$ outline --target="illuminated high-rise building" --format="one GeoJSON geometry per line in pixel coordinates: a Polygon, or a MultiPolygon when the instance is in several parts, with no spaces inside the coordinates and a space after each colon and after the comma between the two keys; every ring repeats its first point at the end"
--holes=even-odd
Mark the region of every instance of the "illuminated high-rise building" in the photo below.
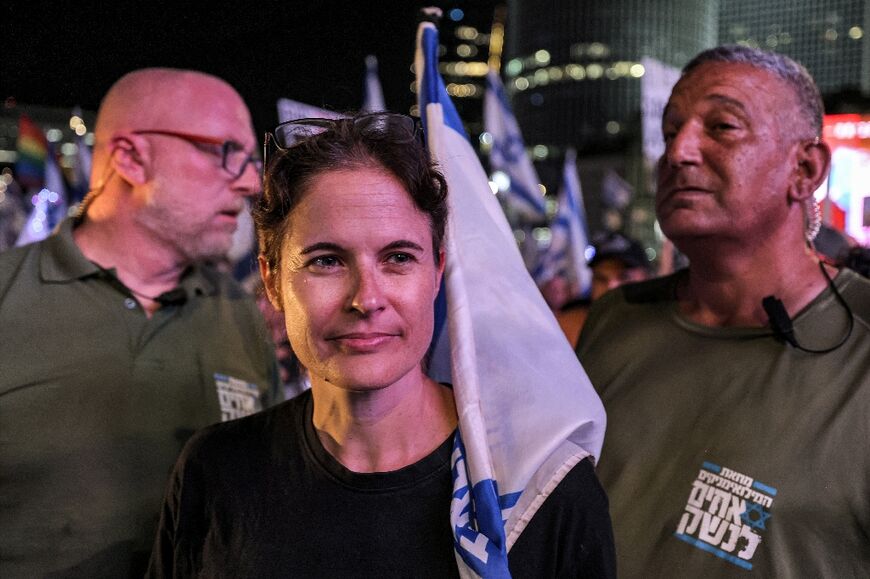
{"type": "Polygon", "coordinates": [[[508,91],[512,94],[513,107],[528,146],[532,147],[543,183],[555,190],[565,149],[571,145],[578,150],[581,178],[591,231],[622,228],[654,247],[652,197],[649,174],[641,158],[641,80],[645,73],[641,59],[648,56],[672,67],[679,68],[698,52],[716,44],[719,3],[682,0],[612,0],[605,2],[566,0],[509,0],[503,70],[508,91]],[[614,171],[635,186],[635,195],[630,207],[617,211],[601,198],[602,185],[607,172],[614,171]]]}
{"type": "Polygon", "coordinates": [[[858,90],[870,95],[870,0],[816,0],[812,1],[776,0],[720,0],[719,43],[738,43],[783,53],[802,63],[814,77],[822,92],[828,94],[846,90],[858,90]]]}
{"type": "Polygon", "coordinates": [[[680,0],[614,0],[607,2],[579,2],[575,0],[554,0],[546,1],[512,0],[509,4],[505,58],[505,72],[515,111],[529,143],[538,143],[559,148],[571,145],[586,153],[608,150],[622,150],[627,139],[637,131],[640,106],[640,79],[644,73],[641,57],[651,57],[678,68],[699,51],[716,44],[718,3],[680,0]]]}

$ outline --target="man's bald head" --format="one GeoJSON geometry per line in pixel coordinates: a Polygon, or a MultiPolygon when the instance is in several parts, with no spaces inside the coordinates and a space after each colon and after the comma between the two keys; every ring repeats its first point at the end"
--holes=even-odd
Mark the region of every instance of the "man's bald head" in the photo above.
{"type": "Polygon", "coordinates": [[[250,114],[241,97],[234,88],[220,78],[197,71],[163,68],[149,68],[131,72],[122,77],[111,87],[101,103],[96,120],[93,187],[101,177],[95,173],[102,171],[112,150],[106,146],[120,133],[126,131],[168,129],[184,132],[200,133],[224,130],[228,118],[245,127],[251,128],[250,114]]]}
{"type": "Polygon", "coordinates": [[[130,72],[117,81],[110,89],[104,98],[99,109],[95,128],[96,138],[120,130],[149,128],[160,125],[181,128],[182,123],[197,111],[207,114],[202,109],[212,105],[214,101],[227,99],[236,103],[244,102],[234,88],[221,79],[201,72],[166,68],[149,68],[130,72]]]}
{"type": "Polygon", "coordinates": [[[134,245],[163,254],[173,266],[222,257],[229,249],[245,200],[259,192],[261,186],[256,158],[256,143],[249,111],[239,94],[223,80],[200,72],[159,68],[130,72],[115,83],[104,98],[97,116],[91,189],[81,205],[79,217],[79,239],[86,239],[88,231],[119,231],[114,236],[124,244],[127,238],[135,239],[134,245]]]}

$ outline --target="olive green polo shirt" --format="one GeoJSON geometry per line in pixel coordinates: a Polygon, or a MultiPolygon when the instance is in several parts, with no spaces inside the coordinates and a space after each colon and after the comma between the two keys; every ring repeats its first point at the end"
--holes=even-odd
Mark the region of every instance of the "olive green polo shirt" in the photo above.
{"type": "Polygon", "coordinates": [[[45,241],[0,253],[0,528],[0,577],[14,577],[62,573],[92,577],[121,577],[139,569],[150,549],[167,476],[184,442],[194,431],[206,425],[252,413],[280,399],[274,350],[256,305],[233,280],[207,267],[192,267],[179,283],[185,297],[158,309],[149,320],[130,291],[110,272],[87,260],[73,241],[71,220],[45,241]]]}
{"type": "Polygon", "coordinates": [[[849,270],[841,270],[830,287],[792,317],[796,338],[804,348],[819,350],[840,346],[824,354],[801,351],[778,339],[768,327],[707,327],[685,318],[677,305],[675,287],[684,272],[615,289],[594,303],[577,347],[579,356],[607,411],[608,429],[597,472],[609,498],[620,577],[624,579],[839,578],[867,577],[870,572],[870,289],[870,281],[849,270]]]}

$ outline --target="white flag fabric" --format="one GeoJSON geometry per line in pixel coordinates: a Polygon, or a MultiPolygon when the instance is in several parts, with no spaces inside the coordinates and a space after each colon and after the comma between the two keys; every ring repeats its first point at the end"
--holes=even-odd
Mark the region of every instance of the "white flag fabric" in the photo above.
{"type": "Polygon", "coordinates": [[[653,168],[664,153],[665,148],[661,129],[664,109],[670,97],[672,89],[680,77],[680,70],[665,64],[653,58],[643,57],[640,62],[644,68],[644,74],[641,80],[641,107],[643,148],[643,155],[648,168],[653,168]]]}
{"type": "Polygon", "coordinates": [[[378,72],[378,62],[376,56],[370,55],[365,58],[366,70],[364,85],[364,97],[362,109],[367,112],[378,112],[387,111],[378,72]]]}
{"type": "Polygon", "coordinates": [[[587,297],[591,290],[591,282],[592,274],[586,259],[586,251],[589,244],[588,229],[581,188],[576,163],[576,151],[569,147],[565,157],[562,182],[558,195],[558,210],[551,223],[551,243],[541,259],[541,264],[533,274],[539,285],[558,275],[565,275],[571,284],[574,297],[587,297]]]}
{"type": "Polygon", "coordinates": [[[33,208],[16,242],[16,246],[19,246],[43,240],[50,235],[54,227],[66,216],[68,208],[67,193],[63,177],[54,152],[53,146],[49,144],[45,162],[45,170],[44,187],[32,198],[33,208]]]}
{"type": "MultiPolygon", "coordinates": [[[[418,30],[416,63],[419,104],[430,152],[439,164],[448,184],[449,217],[445,241],[446,265],[444,286],[453,390],[460,423],[452,457],[454,488],[451,516],[458,567],[462,577],[510,577],[506,554],[540,506],[567,473],[583,458],[599,456],[605,428],[604,410],[585,373],[524,266],[506,218],[489,187],[487,177],[466,136],[437,68],[438,31],[432,22],[422,22],[418,30]]],[[[436,346],[434,356],[443,351],[436,346]]]]}
{"type": "Polygon", "coordinates": [[[510,186],[506,193],[506,200],[509,207],[527,220],[540,221],[546,219],[546,204],[539,186],[540,181],[533,164],[526,152],[522,135],[509,103],[508,98],[498,74],[494,71],[489,71],[486,80],[487,86],[484,99],[484,128],[492,137],[490,156],[490,167],[493,172],[500,171],[506,174],[510,180],[510,186]]]}
{"type": "Polygon", "coordinates": [[[319,118],[336,119],[341,117],[341,114],[301,102],[285,98],[282,98],[277,101],[279,123],[304,118],[319,118]]]}

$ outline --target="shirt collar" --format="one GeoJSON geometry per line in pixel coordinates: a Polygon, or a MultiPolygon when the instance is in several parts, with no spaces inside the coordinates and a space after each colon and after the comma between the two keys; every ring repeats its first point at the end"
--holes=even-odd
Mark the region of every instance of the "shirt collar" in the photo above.
{"type": "MultiPolygon", "coordinates": [[[[45,240],[40,260],[40,271],[42,280],[48,283],[64,283],[102,273],[102,269],[89,260],[84,255],[73,239],[74,219],[66,218],[58,226],[54,233],[45,240]]],[[[210,275],[209,267],[195,265],[188,268],[182,275],[179,285],[188,291],[188,295],[212,295],[218,290],[214,275],[210,275]]]]}
{"type": "Polygon", "coordinates": [[[43,281],[61,283],[79,279],[99,273],[99,268],[85,257],[75,242],[72,235],[73,223],[73,218],[66,218],[58,226],[55,232],[45,240],[40,259],[40,273],[43,281]]]}

